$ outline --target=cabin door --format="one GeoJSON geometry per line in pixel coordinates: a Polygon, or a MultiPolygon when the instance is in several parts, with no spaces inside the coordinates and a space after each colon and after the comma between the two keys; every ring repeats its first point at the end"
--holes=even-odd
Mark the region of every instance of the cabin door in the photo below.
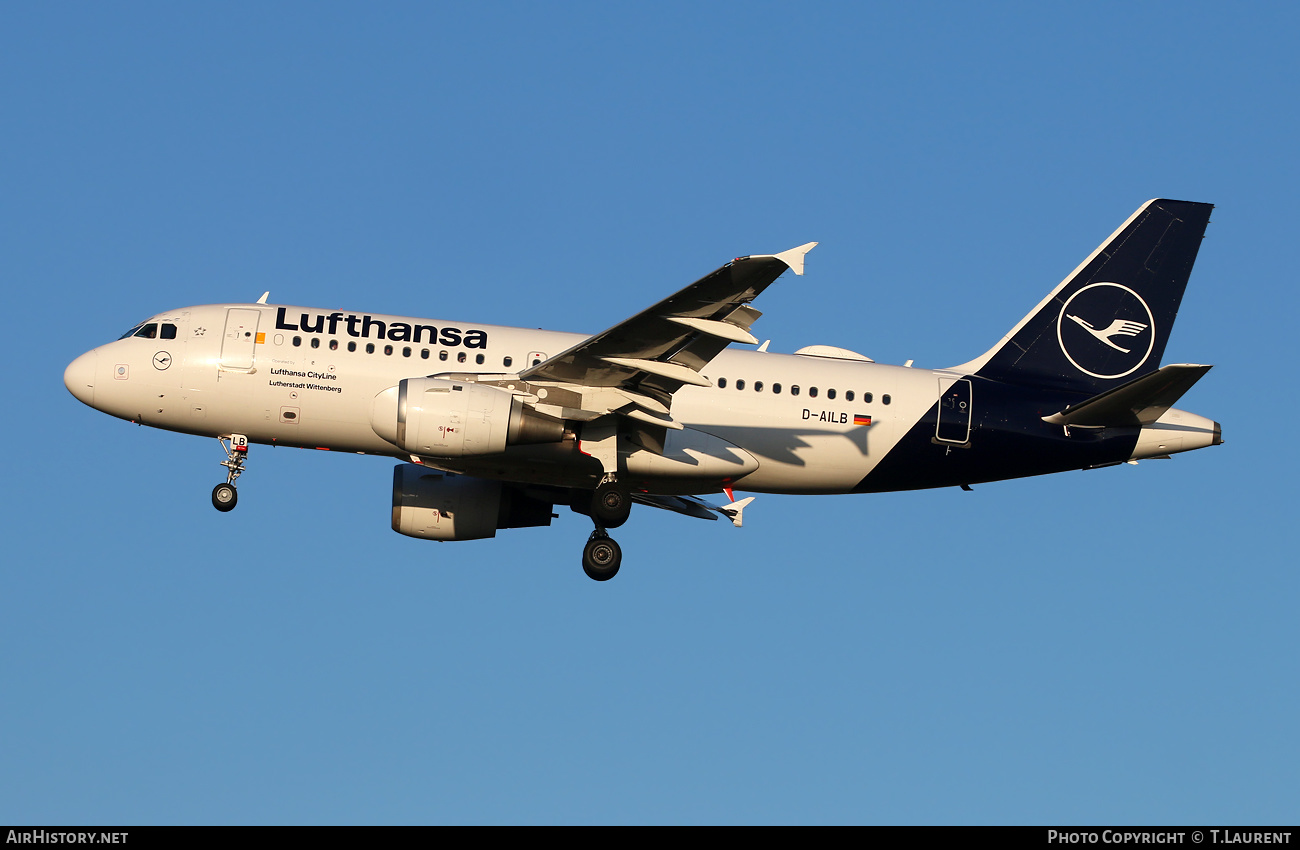
{"type": "Polygon", "coordinates": [[[958,380],[945,390],[943,386],[945,380],[940,380],[941,395],[939,401],[936,437],[939,441],[964,444],[969,441],[972,410],[971,382],[964,378],[958,380]]]}
{"type": "Polygon", "coordinates": [[[247,370],[253,367],[254,355],[260,311],[255,309],[231,308],[228,312],[221,348],[221,367],[226,369],[247,370]]]}

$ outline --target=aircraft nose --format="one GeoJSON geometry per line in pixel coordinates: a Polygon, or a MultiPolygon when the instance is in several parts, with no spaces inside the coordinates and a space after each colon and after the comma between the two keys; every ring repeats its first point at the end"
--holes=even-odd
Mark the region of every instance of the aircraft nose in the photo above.
{"type": "Polygon", "coordinates": [[[94,397],[94,383],[96,374],[98,355],[97,350],[91,350],[72,361],[65,370],[64,379],[65,385],[71,394],[80,401],[93,407],[94,397]]]}

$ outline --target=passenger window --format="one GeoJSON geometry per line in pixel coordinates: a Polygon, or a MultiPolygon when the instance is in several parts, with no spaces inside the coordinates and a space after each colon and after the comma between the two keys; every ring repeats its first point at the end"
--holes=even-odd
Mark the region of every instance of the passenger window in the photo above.
{"type": "Polygon", "coordinates": [[[446,361],[448,358],[448,353],[445,349],[439,352],[439,359],[442,361],[446,361]]]}
{"type": "Polygon", "coordinates": [[[164,323],[161,329],[161,339],[175,339],[177,334],[177,328],[174,324],[164,323]]]}
{"type": "Polygon", "coordinates": [[[320,339],[317,337],[311,337],[311,347],[314,349],[319,348],[320,344],[320,339]]]}
{"type": "Polygon", "coordinates": [[[745,387],[745,379],[739,379],[735,382],[735,386],[737,390],[743,390],[745,387]]]}
{"type": "Polygon", "coordinates": [[[827,398],[830,400],[834,400],[836,397],[836,390],[832,388],[827,390],[827,398]]]}
{"type": "Polygon", "coordinates": [[[157,323],[147,323],[135,332],[134,336],[137,337],[151,339],[156,339],[158,327],[157,323]]]}
{"type": "Polygon", "coordinates": [[[357,348],[357,344],[353,341],[349,341],[347,348],[348,352],[355,352],[357,348]]]}
{"type": "Polygon", "coordinates": [[[384,350],[384,355],[391,355],[394,350],[393,346],[389,345],[385,345],[384,350]]]}
{"type": "Polygon", "coordinates": [[[404,357],[410,357],[412,353],[412,349],[409,347],[403,347],[402,353],[404,357]]]}
{"type": "Polygon", "coordinates": [[[775,394],[780,394],[782,390],[782,385],[779,383],[774,383],[772,387],[772,392],[775,394]]]}
{"type": "Polygon", "coordinates": [[[375,350],[375,347],[373,343],[367,343],[365,349],[367,354],[373,354],[375,350]]]}
{"type": "Polygon", "coordinates": [[[480,365],[484,364],[485,360],[485,355],[479,353],[476,357],[476,363],[480,365]]]}
{"type": "Polygon", "coordinates": [[[808,393],[809,391],[809,396],[814,398],[818,396],[818,387],[810,387],[808,393]]]}
{"type": "Polygon", "coordinates": [[[463,352],[458,352],[457,357],[457,363],[465,363],[467,358],[466,353],[462,351],[463,352]]]}
{"type": "Polygon", "coordinates": [[[512,364],[512,357],[506,355],[503,359],[503,367],[510,367],[512,364]]]}
{"type": "Polygon", "coordinates": [[[294,336],[292,340],[292,344],[295,348],[301,346],[302,342],[302,338],[299,336],[294,336]]]}
{"type": "Polygon", "coordinates": [[[757,392],[761,392],[764,386],[762,381],[756,381],[754,385],[754,390],[757,392]]]}
{"type": "Polygon", "coordinates": [[[791,396],[798,396],[800,393],[800,389],[798,385],[792,385],[790,389],[791,396]]]}
{"type": "Polygon", "coordinates": [[[724,377],[718,379],[717,384],[718,387],[724,389],[727,387],[727,379],[724,377]]]}
{"type": "Polygon", "coordinates": [[[885,405],[889,405],[891,402],[891,397],[888,393],[882,396],[882,403],[885,405]]]}
{"type": "Polygon", "coordinates": [[[868,404],[872,403],[873,399],[873,394],[869,392],[863,393],[863,402],[868,404]]]}
{"type": "Polygon", "coordinates": [[[329,345],[330,350],[338,350],[338,339],[331,339],[329,345]]]}
{"type": "Polygon", "coordinates": [[[421,358],[427,360],[430,356],[430,351],[427,349],[421,349],[421,358]]]}
{"type": "Polygon", "coordinates": [[[846,391],[845,397],[847,402],[853,402],[855,398],[855,393],[851,390],[846,391]]]}

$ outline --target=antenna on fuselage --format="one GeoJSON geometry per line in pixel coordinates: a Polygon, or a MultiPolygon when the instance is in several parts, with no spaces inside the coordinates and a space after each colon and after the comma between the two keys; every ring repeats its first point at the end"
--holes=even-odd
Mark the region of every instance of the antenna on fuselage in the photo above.
{"type": "Polygon", "coordinates": [[[266,304],[269,296],[269,291],[265,291],[261,297],[255,302],[258,304],[266,304]]]}

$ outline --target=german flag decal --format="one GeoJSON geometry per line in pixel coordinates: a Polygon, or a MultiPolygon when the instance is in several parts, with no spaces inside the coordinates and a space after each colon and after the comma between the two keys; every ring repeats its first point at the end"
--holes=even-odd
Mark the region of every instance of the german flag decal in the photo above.
{"type": "Polygon", "coordinates": [[[853,420],[855,425],[868,426],[872,424],[872,420],[871,416],[861,415],[855,415],[853,420]]]}

